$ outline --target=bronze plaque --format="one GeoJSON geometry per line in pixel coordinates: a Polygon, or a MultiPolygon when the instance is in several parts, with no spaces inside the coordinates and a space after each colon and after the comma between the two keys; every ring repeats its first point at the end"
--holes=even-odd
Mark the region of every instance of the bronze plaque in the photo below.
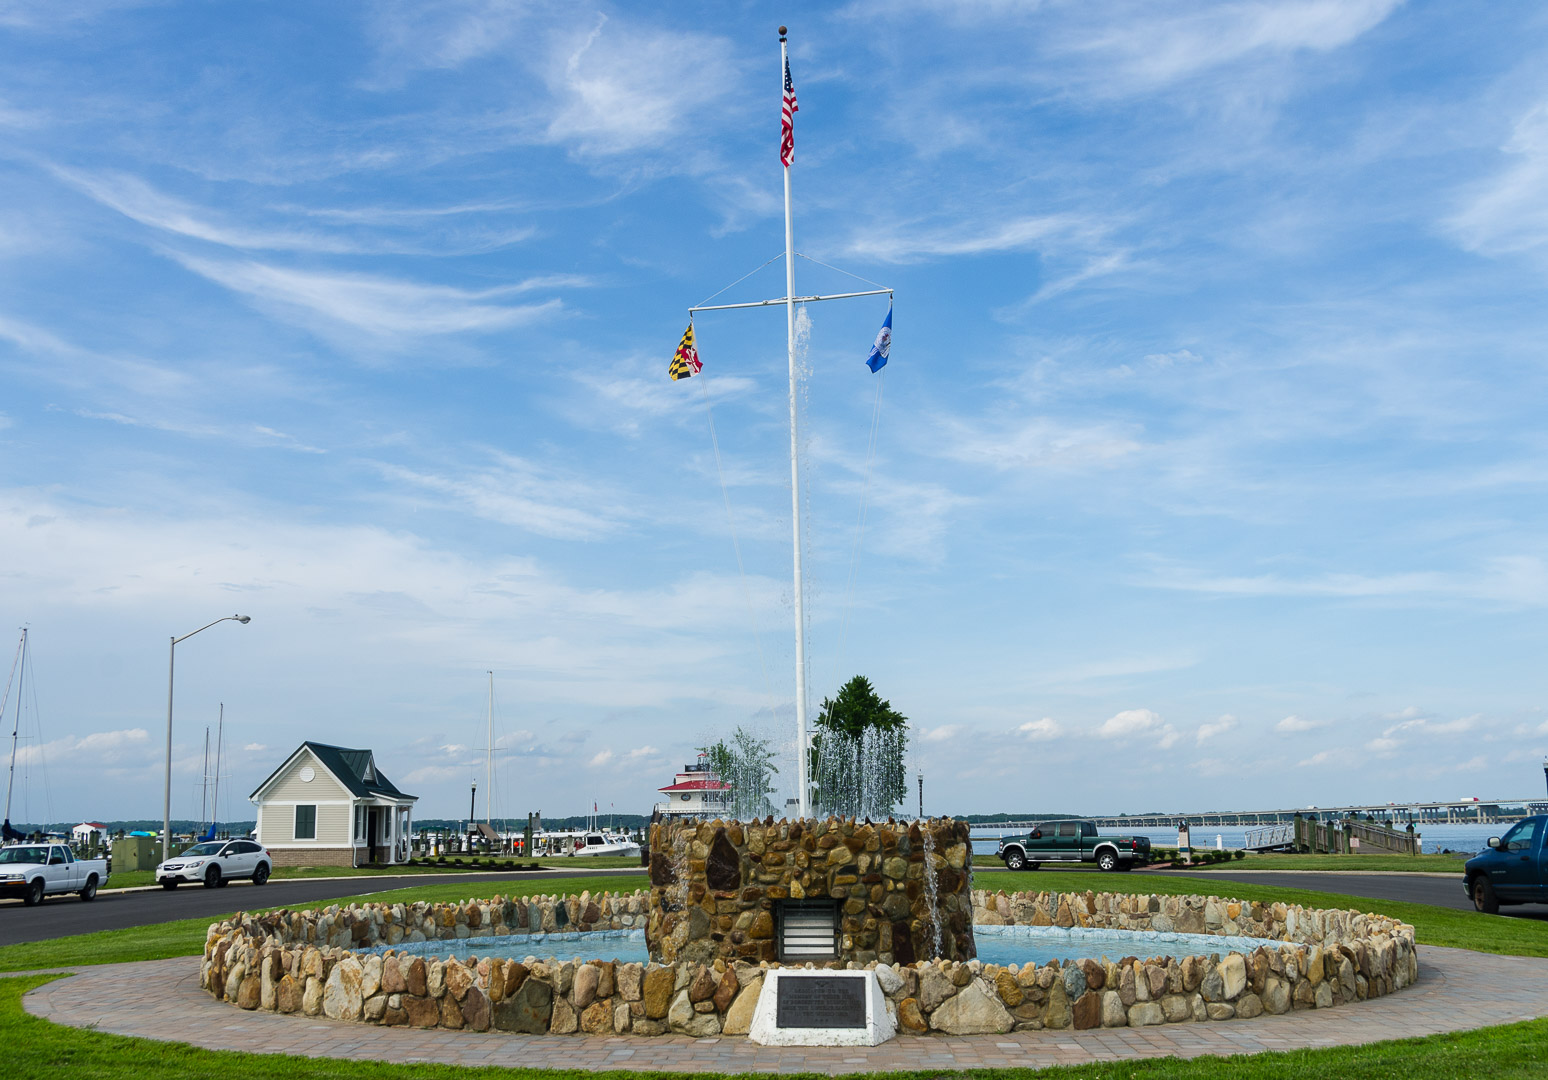
{"type": "Polygon", "coordinates": [[[864,1028],[866,1024],[866,978],[832,976],[787,977],[780,977],[777,984],[776,1028],[864,1028]]]}

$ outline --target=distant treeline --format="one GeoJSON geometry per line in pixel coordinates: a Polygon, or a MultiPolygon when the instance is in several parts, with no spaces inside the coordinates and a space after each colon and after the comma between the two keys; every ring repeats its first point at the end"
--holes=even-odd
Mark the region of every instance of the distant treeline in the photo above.
{"type": "MultiPolygon", "coordinates": [[[[139,831],[161,834],[162,820],[125,820],[101,822],[108,836],[139,831]]],[[[12,827],[25,834],[36,832],[68,833],[82,821],[74,819],[50,824],[14,823],[12,827]]],[[[256,827],[256,820],[217,823],[218,831],[222,833],[239,834],[250,832],[256,827]]],[[[173,833],[184,833],[201,832],[208,827],[208,823],[182,819],[174,819],[170,822],[173,833]]]]}

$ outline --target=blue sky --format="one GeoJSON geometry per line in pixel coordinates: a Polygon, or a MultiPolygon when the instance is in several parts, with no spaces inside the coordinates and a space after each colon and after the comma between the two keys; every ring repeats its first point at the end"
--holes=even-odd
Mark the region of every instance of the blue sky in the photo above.
{"type": "MultiPolygon", "coordinates": [[[[154,816],[159,811],[167,639],[234,610],[253,615],[179,645],[174,815],[196,815],[204,728],[225,701],[233,746],[226,814],[303,738],[368,747],[429,816],[460,814],[484,763],[485,670],[495,671],[501,813],[642,810],[704,738],[742,724],[794,745],[783,312],[709,313],[698,321],[704,377],[674,384],[664,375],[688,308],[782,251],[777,24],[789,23],[795,84],[798,293],[867,287],[820,262],[897,289],[894,347],[869,460],[877,381],[863,365],[886,298],[812,305],[803,403],[812,704],[860,671],[912,720],[929,811],[1143,811],[1521,794],[1539,790],[1548,743],[1545,374],[1548,266],[1548,15],[1530,5],[1399,4],[1381,0],[1155,5],[880,3],[763,5],[9,3],[0,17],[0,615],[32,627],[37,701],[17,818],[154,816]]],[[[779,262],[723,295],[723,301],[781,296],[779,262]]]]}

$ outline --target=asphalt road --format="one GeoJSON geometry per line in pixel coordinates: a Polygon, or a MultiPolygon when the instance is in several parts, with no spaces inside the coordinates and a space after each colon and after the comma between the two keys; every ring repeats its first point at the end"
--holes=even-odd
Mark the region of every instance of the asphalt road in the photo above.
{"type": "Polygon", "coordinates": [[[644,875],[642,869],[622,868],[587,872],[565,870],[447,875],[420,874],[338,879],[272,879],[260,888],[239,880],[215,890],[196,885],[170,890],[101,891],[93,902],[83,902],[75,895],[47,898],[38,907],[25,907],[20,900],[0,902],[0,945],[43,940],[89,932],[118,929],[197,917],[213,918],[240,910],[279,907],[292,907],[345,896],[436,883],[499,883],[629,874],[644,875]]]}

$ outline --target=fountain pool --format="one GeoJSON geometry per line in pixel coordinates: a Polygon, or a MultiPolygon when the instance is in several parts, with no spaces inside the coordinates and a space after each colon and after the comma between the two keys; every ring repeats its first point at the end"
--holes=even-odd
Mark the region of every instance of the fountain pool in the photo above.
{"type": "MultiPolygon", "coordinates": [[[[1001,965],[1045,964],[1053,960],[1202,955],[1249,952],[1262,945],[1278,944],[1261,938],[1126,930],[1013,925],[976,927],[979,961],[1001,965]]],[[[431,941],[397,945],[393,950],[396,954],[436,959],[476,957],[480,959],[601,960],[642,963],[648,961],[644,931],[637,930],[516,935],[459,942],[431,941]]],[[[385,954],[385,947],[369,951],[385,954]]]]}

